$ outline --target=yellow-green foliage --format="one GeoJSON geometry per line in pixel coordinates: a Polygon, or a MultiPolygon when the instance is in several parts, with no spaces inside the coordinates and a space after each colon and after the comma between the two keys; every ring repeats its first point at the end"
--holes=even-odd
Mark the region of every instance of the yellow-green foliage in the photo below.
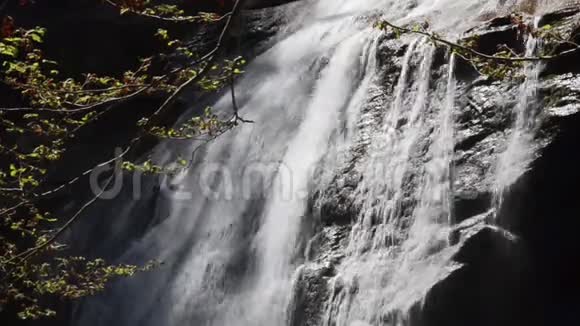
{"type": "MultiPolygon", "coordinates": [[[[55,163],[62,160],[70,140],[109,111],[127,109],[120,104],[138,96],[163,96],[169,102],[185,84],[201,93],[219,91],[241,73],[245,61],[238,58],[217,63],[213,56],[195,52],[184,42],[171,36],[168,30],[160,28],[154,37],[163,42],[160,53],[148,58],[134,59],[138,63],[134,69],[119,73],[116,77],[86,73],[80,78],[65,76],[60,72],[58,63],[44,56],[43,49],[45,37],[50,32],[40,27],[29,29],[15,27],[9,34],[0,37],[0,82],[22,95],[26,107],[0,109],[0,163],[0,181],[0,311],[9,306],[23,319],[34,319],[53,316],[56,312],[46,303],[54,299],[75,299],[94,294],[105,289],[108,282],[117,277],[129,277],[152,268],[154,264],[139,266],[121,264],[113,265],[101,260],[67,255],[67,245],[59,237],[62,231],[75,221],[78,216],[57,216],[39,206],[39,200],[68,187],[69,181],[55,186],[47,176],[55,163]],[[171,70],[153,72],[152,62],[171,53],[176,53],[194,63],[172,66],[171,70]]],[[[157,124],[158,115],[146,116],[135,122],[140,130],[137,139],[148,136],[169,139],[212,139],[240,122],[236,107],[233,116],[219,117],[208,107],[202,115],[190,119],[178,126],[174,127],[157,124]]],[[[117,6],[122,14],[137,14],[154,18],[151,23],[163,22],[214,23],[223,22],[218,15],[204,12],[190,17],[175,5],[163,4],[150,5],[148,1],[136,0],[114,0],[104,4],[117,6]]],[[[135,162],[125,156],[120,158],[124,171],[138,171],[146,173],[173,173],[188,166],[189,162],[179,157],[175,159],[177,164],[169,168],[151,161],[135,162]]]]}

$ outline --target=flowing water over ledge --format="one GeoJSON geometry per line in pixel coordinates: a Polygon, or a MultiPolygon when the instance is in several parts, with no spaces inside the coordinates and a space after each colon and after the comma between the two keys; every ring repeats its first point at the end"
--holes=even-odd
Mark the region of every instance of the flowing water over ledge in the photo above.
{"type": "MultiPolygon", "coordinates": [[[[438,54],[434,46],[425,39],[405,36],[401,41],[404,51],[394,89],[382,111],[381,125],[371,132],[361,127],[365,107],[371,100],[371,94],[382,86],[377,74],[382,68],[377,61],[384,34],[371,26],[379,16],[401,23],[430,20],[431,27],[453,38],[476,23],[481,13],[497,6],[496,1],[317,0],[306,3],[292,25],[291,32],[249,66],[243,79],[236,85],[242,116],[257,123],[243,125],[213,142],[197,156],[194,168],[173,182],[182,188],[179,193],[167,191],[157,200],[170,211],[170,216],[152,228],[126,251],[123,258],[140,259],[158,258],[165,263],[159,271],[120,282],[103,298],[89,301],[77,311],[79,325],[161,326],[165,325],[266,326],[290,325],[294,308],[296,283],[302,272],[307,242],[313,235],[311,207],[313,194],[322,192],[328,186],[358,140],[365,138],[366,154],[356,167],[361,179],[354,188],[358,212],[348,236],[346,250],[328,283],[329,296],[325,299],[320,324],[325,326],[404,325],[408,323],[408,312],[434,284],[457,268],[450,260],[456,249],[448,240],[452,223],[454,123],[456,57],[445,53],[442,71],[436,71],[433,64],[438,54]]],[[[158,151],[184,151],[198,145],[193,143],[181,148],[167,144],[158,151]]],[[[525,110],[532,94],[527,94],[529,87],[523,85],[521,109],[525,110]]],[[[229,95],[214,104],[218,109],[229,110],[229,95]]],[[[530,84],[537,68],[528,68],[530,84]]],[[[128,209],[127,216],[139,216],[140,212],[128,209]]],[[[515,134],[524,127],[517,124],[515,134]]]]}
{"type": "MultiPolygon", "coordinates": [[[[496,211],[500,210],[503,199],[504,193],[525,172],[533,158],[532,144],[536,133],[540,125],[539,105],[537,100],[539,85],[539,77],[544,65],[542,62],[527,62],[524,67],[524,76],[525,80],[520,87],[517,104],[514,109],[515,121],[505,150],[500,157],[497,168],[496,185],[494,203],[495,201],[496,211]]],[[[536,56],[541,52],[541,41],[530,35],[526,41],[525,55],[529,57],[536,56]]],[[[539,17],[534,19],[534,28],[537,28],[539,17]]]]}

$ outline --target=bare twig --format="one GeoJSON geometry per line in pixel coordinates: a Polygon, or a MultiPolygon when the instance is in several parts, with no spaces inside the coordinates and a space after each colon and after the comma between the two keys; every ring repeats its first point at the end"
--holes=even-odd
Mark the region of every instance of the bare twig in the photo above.
{"type": "MultiPolygon", "coordinates": [[[[252,123],[255,122],[251,120],[247,120],[243,118],[239,115],[239,110],[236,99],[235,92],[235,78],[234,67],[232,65],[232,67],[230,75],[230,88],[231,98],[234,114],[234,123],[236,123],[239,121],[246,123],[252,123]]],[[[234,60],[233,65],[234,65],[237,63],[234,60]]]]}
{"type": "Polygon", "coordinates": [[[39,108],[24,107],[20,108],[0,108],[0,112],[22,111],[27,112],[50,112],[64,114],[68,114],[75,113],[92,110],[102,106],[110,105],[136,97],[152,87],[152,85],[147,85],[134,92],[127,95],[108,99],[104,101],[85,106],[80,107],[75,109],[61,109],[39,108]]]}
{"type": "Polygon", "coordinates": [[[458,56],[470,64],[479,75],[484,75],[474,63],[470,60],[461,54],[460,53],[456,53],[457,57],[458,56]]]}
{"type": "Polygon", "coordinates": [[[505,44],[501,44],[498,46],[498,50],[502,50],[502,49],[507,51],[511,53],[514,57],[517,57],[519,54],[516,53],[513,49],[509,47],[505,44]]]}

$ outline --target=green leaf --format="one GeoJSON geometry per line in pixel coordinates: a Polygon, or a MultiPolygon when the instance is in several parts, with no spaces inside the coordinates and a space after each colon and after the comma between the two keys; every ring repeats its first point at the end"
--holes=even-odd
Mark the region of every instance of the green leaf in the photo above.
{"type": "Polygon", "coordinates": [[[188,164],[187,160],[186,160],[182,158],[181,158],[179,159],[178,159],[177,163],[182,166],[186,166],[188,164]]]}
{"type": "Polygon", "coordinates": [[[10,45],[0,42],[0,54],[14,58],[16,58],[18,55],[18,48],[12,45],[10,45]]]}
{"type": "Polygon", "coordinates": [[[7,73],[9,74],[15,72],[22,73],[23,75],[26,71],[26,67],[22,64],[18,64],[11,62],[5,62],[5,66],[6,64],[8,66],[7,73]]]}
{"type": "Polygon", "coordinates": [[[31,33],[30,36],[33,41],[39,43],[43,43],[43,40],[41,35],[35,33],[31,33]]]}
{"type": "Polygon", "coordinates": [[[169,38],[168,31],[165,29],[160,29],[162,28],[158,29],[155,35],[156,36],[162,40],[167,40],[169,38]]]}
{"type": "Polygon", "coordinates": [[[29,113],[31,114],[26,114],[22,117],[25,119],[31,119],[38,118],[39,116],[39,114],[35,113],[29,113]]]}
{"type": "Polygon", "coordinates": [[[19,171],[14,164],[10,164],[10,176],[12,177],[16,177],[18,175],[19,171]]]}

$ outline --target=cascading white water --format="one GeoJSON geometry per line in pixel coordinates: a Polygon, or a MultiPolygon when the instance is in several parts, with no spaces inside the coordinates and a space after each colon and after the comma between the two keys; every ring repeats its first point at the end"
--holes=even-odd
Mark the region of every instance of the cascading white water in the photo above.
{"type": "Polygon", "coordinates": [[[323,71],[306,111],[304,120],[290,142],[281,163],[280,173],[288,172],[291,176],[292,198],[273,195],[263,213],[263,222],[256,236],[255,243],[258,260],[258,278],[255,284],[258,291],[253,291],[247,300],[252,311],[247,320],[248,324],[257,325],[270,325],[274,320],[283,325],[284,310],[289,302],[293,257],[300,253],[295,251],[299,247],[297,242],[300,229],[301,218],[306,210],[306,200],[312,185],[313,171],[331,141],[330,137],[338,122],[340,108],[348,105],[347,95],[352,93],[361,50],[360,43],[366,39],[362,34],[356,34],[338,45],[327,66],[323,71]],[[327,94],[336,94],[330,98],[327,94]]]}
{"type": "MultiPolygon", "coordinates": [[[[155,258],[166,262],[159,270],[121,282],[103,299],[91,301],[79,310],[78,325],[162,326],[167,325],[288,326],[288,310],[291,303],[293,277],[301,262],[301,240],[309,196],[327,184],[326,178],[340,165],[341,150],[348,149],[357,132],[355,126],[377,70],[380,32],[371,27],[378,13],[399,23],[439,16],[443,7],[451,19],[432,22],[431,27],[442,29],[452,25],[457,33],[471,24],[467,19],[489,5],[486,1],[423,0],[407,3],[397,0],[313,0],[303,5],[303,12],[295,22],[296,30],[254,61],[236,89],[243,116],[256,122],[246,124],[219,138],[199,154],[194,168],[173,181],[184,189],[163,191],[159,203],[170,207],[170,215],[127,250],[123,258],[140,261],[155,258]]],[[[370,153],[361,169],[362,180],[356,191],[356,200],[361,212],[351,231],[347,256],[337,268],[339,274],[332,280],[333,294],[326,305],[325,326],[397,324],[410,306],[420,299],[432,284],[450,270],[443,268],[452,252],[446,240],[450,216],[450,169],[453,144],[454,56],[449,59],[446,83],[436,88],[432,78],[435,47],[424,39],[404,39],[408,44],[401,71],[391,104],[385,107],[383,126],[371,139],[370,153]],[[419,139],[431,136],[428,162],[422,162],[413,156],[419,139]],[[411,169],[423,176],[415,185],[409,182],[407,175],[411,169]],[[433,125],[426,117],[435,114],[437,128],[427,133],[433,125]],[[403,201],[410,196],[415,202],[403,201]]],[[[189,152],[199,144],[190,144],[184,149],[166,143],[158,152],[189,152]]],[[[229,96],[224,96],[214,107],[225,111],[230,109],[229,96]]]]}
{"type": "MultiPolygon", "coordinates": [[[[537,94],[539,86],[539,76],[543,67],[542,62],[532,62],[524,63],[524,81],[520,87],[519,91],[518,100],[513,112],[515,119],[507,143],[506,149],[500,156],[497,166],[496,178],[494,196],[494,203],[496,210],[500,210],[503,199],[504,193],[526,170],[530,162],[533,158],[533,151],[531,147],[538,124],[538,109],[536,103],[537,94]]],[[[525,55],[529,57],[537,56],[541,49],[541,42],[531,34],[527,36],[525,55]]],[[[538,28],[539,17],[534,20],[534,29],[538,28]]]]}
{"type": "Polygon", "coordinates": [[[407,217],[401,201],[405,196],[405,174],[409,171],[411,152],[424,128],[428,107],[436,106],[430,90],[433,49],[431,44],[415,40],[410,43],[403,59],[400,78],[395,90],[393,104],[384,120],[384,129],[374,137],[374,147],[367,163],[362,172],[362,182],[357,190],[366,195],[361,197],[361,213],[351,233],[350,250],[338,269],[338,274],[331,283],[330,296],[325,312],[324,325],[400,325],[405,323],[406,313],[426,292],[435,282],[453,269],[444,267],[448,262],[453,250],[447,246],[447,232],[450,221],[450,170],[453,148],[453,113],[455,90],[455,55],[450,56],[445,97],[439,108],[438,120],[439,128],[435,131],[424,179],[414,192],[419,196],[416,208],[407,217]],[[422,61],[414,79],[416,81],[409,92],[407,84],[413,54],[417,55],[422,61]],[[401,118],[407,123],[400,127],[401,118]]]}

